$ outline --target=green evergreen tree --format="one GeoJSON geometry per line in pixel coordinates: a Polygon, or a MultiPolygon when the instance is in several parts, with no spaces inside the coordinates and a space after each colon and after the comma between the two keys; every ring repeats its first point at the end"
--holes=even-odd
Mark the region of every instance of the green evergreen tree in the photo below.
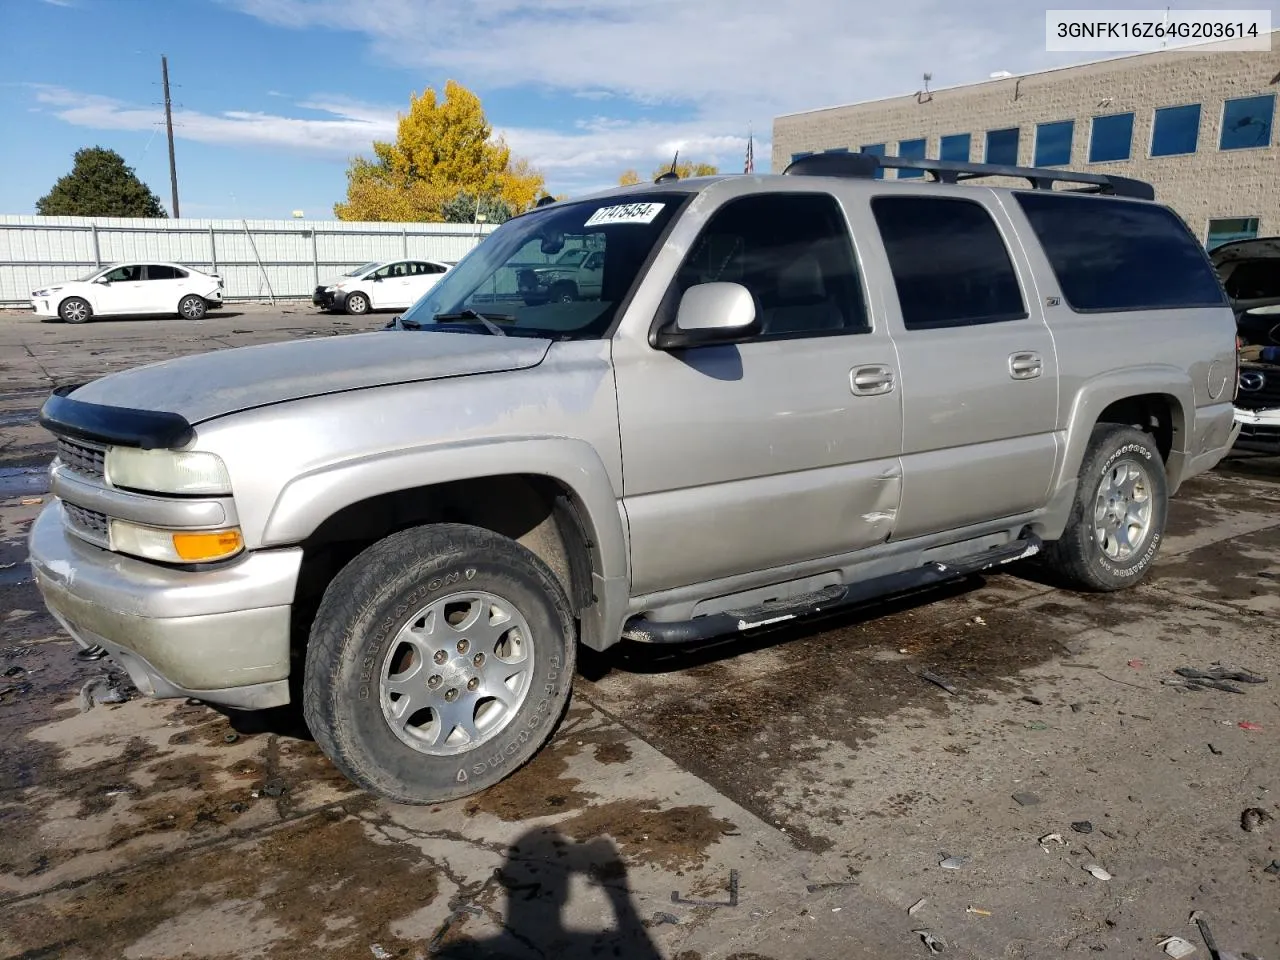
{"type": "Polygon", "coordinates": [[[112,150],[96,146],[81,149],[75,153],[72,171],[57,180],[50,191],[36,202],[37,213],[47,216],[97,216],[163,218],[168,216],[159,199],[136,175],[133,169],[125,164],[124,157],[112,150]]]}

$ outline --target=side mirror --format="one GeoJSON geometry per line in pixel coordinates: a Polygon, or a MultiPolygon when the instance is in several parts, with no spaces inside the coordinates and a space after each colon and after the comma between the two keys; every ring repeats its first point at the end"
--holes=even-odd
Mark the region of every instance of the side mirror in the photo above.
{"type": "Polygon", "coordinates": [[[559,231],[553,231],[541,238],[540,247],[541,252],[546,255],[550,255],[558,253],[563,249],[565,242],[563,232],[559,231]]]}
{"type": "Polygon", "coordinates": [[[730,282],[709,282],[690,287],[683,295],[680,301],[675,322],[658,332],[655,347],[665,350],[679,349],[707,344],[741,342],[759,334],[760,328],[753,297],[743,285],[730,282]]]}
{"type": "Polygon", "coordinates": [[[106,275],[101,276],[97,277],[93,280],[93,283],[100,284],[109,285],[111,281],[106,275]]]}

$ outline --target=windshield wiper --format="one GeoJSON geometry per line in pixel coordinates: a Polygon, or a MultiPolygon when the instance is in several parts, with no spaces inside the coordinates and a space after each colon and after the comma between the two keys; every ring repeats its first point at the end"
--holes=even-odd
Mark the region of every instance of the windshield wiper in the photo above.
{"type": "MultiPolygon", "coordinates": [[[[436,322],[455,320],[478,320],[492,334],[500,336],[507,336],[506,332],[492,320],[469,308],[453,314],[437,314],[432,318],[436,322]]],[[[509,315],[494,314],[493,316],[510,321],[516,319],[509,315]]]]}

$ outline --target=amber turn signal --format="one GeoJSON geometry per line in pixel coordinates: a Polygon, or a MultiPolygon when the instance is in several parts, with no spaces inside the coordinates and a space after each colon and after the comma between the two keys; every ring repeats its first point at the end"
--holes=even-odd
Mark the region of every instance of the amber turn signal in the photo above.
{"type": "Polygon", "coordinates": [[[235,555],[243,548],[243,539],[238,529],[215,531],[183,533],[174,533],[172,537],[175,552],[184,562],[206,562],[223,559],[235,555]]]}

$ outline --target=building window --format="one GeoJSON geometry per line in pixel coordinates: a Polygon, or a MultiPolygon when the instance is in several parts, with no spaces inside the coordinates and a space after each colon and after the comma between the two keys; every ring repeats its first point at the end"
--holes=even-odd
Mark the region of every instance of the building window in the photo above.
{"type": "Polygon", "coordinates": [[[1011,128],[989,131],[986,136],[986,143],[985,162],[989,164],[1012,165],[1018,164],[1019,128],[1011,128]]]}
{"type": "Polygon", "coordinates": [[[850,152],[848,147],[837,147],[835,148],[830,148],[824,151],[824,153],[846,153],[850,152]]]}
{"type": "MultiPolygon", "coordinates": [[[[877,144],[865,144],[861,146],[859,152],[882,157],[886,154],[886,144],[882,143],[877,144]]],[[[882,167],[877,169],[874,175],[875,179],[884,179],[884,170],[882,167]]]]}
{"type": "MultiPolygon", "coordinates": [[[[923,137],[918,139],[900,141],[898,149],[898,156],[902,158],[921,160],[925,158],[926,150],[926,141],[923,137]]],[[[925,171],[913,169],[899,169],[897,173],[898,179],[916,178],[923,177],[925,171]]]]}
{"type": "Polygon", "coordinates": [[[1190,154],[1195,153],[1197,145],[1201,112],[1201,104],[1193,104],[1161,108],[1155,110],[1150,152],[1152,157],[1190,154]]]}
{"type": "Polygon", "coordinates": [[[794,162],[800,159],[813,155],[813,151],[807,151],[803,152],[791,153],[791,161],[794,162]]]}
{"type": "Polygon", "coordinates": [[[1219,145],[1222,150],[1265,147],[1270,145],[1275,107],[1275,94],[1227,100],[1224,105],[1219,145]]]}
{"type": "Polygon", "coordinates": [[[942,136],[940,144],[939,159],[946,161],[968,162],[970,158],[971,144],[971,134],[966,133],[942,136]]]}
{"type": "Polygon", "coordinates": [[[1033,165],[1039,167],[1066,165],[1070,163],[1073,137],[1074,121],[1068,120],[1037,125],[1033,165]]]}
{"type": "Polygon", "coordinates": [[[1209,220],[1206,247],[1210,251],[1223,244],[1238,240],[1257,238],[1259,226],[1259,219],[1254,216],[1244,218],[1229,218],[1213,219],[1209,220]]]}
{"type": "Polygon", "coordinates": [[[1090,163],[1097,163],[1130,159],[1134,118],[1134,113],[1121,114],[1093,117],[1088,159],[1090,163]]]}

